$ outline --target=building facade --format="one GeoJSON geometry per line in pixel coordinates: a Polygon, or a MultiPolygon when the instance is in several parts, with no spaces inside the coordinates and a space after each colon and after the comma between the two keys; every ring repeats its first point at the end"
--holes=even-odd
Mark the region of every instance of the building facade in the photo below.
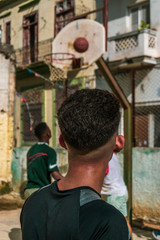
{"type": "MultiPolygon", "coordinates": [[[[64,26],[78,17],[79,18],[88,18],[95,19],[94,15],[84,15],[84,13],[89,12],[95,9],[95,1],[88,1],[66,0],[62,1],[48,0],[42,0],[14,1],[6,0],[0,2],[0,45],[6,45],[13,46],[14,52],[14,57],[13,64],[15,67],[15,79],[13,88],[10,82],[7,72],[5,78],[1,74],[1,92],[3,88],[4,81],[7,89],[11,87],[14,94],[12,108],[12,128],[12,132],[9,144],[3,137],[3,143],[1,151],[8,148],[6,145],[12,149],[8,155],[4,154],[4,158],[0,160],[4,167],[0,169],[0,180],[8,181],[12,178],[14,189],[19,192],[22,184],[26,179],[26,153],[28,149],[36,140],[33,133],[34,126],[41,121],[46,121],[52,131],[52,138],[49,144],[57,149],[58,157],[58,162],[62,173],[66,173],[67,162],[66,152],[59,147],[58,136],[59,132],[56,115],[57,111],[65,97],[64,85],[63,81],[59,82],[53,86],[49,81],[50,73],[49,69],[44,60],[44,56],[48,54],[52,60],[52,42],[56,35],[64,26]]],[[[68,94],[79,88],[85,88],[87,76],[93,75],[94,71],[94,65],[88,69],[74,75],[68,86],[68,94]]],[[[1,127],[8,135],[10,131],[6,127],[7,122],[4,119],[4,113],[3,115],[1,127]]],[[[3,60],[1,64],[8,67],[3,67],[3,73],[8,68],[10,63],[3,60]]],[[[94,88],[94,81],[91,81],[89,86],[94,88]]],[[[10,138],[7,134],[5,137],[10,138]]]]}
{"type": "MultiPolygon", "coordinates": [[[[133,219],[142,224],[145,222],[148,226],[156,226],[160,221],[160,216],[159,212],[160,206],[160,179],[159,175],[160,163],[160,127],[159,123],[160,113],[160,67],[159,63],[160,55],[160,48],[159,44],[160,36],[160,17],[158,13],[160,6],[158,0],[128,0],[124,1],[112,0],[107,0],[108,11],[107,44],[107,51],[104,57],[106,62],[109,66],[116,79],[132,107],[132,144],[133,148],[132,161],[132,183],[133,187],[132,196],[132,205],[133,219]]],[[[104,88],[108,87],[103,78],[96,81],[96,87],[104,88]]],[[[103,1],[97,1],[97,6],[103,5],[103,1]]],[[[97,15],[97,20],[101,21],[101,15],[97,15]]],[[[123,125],[122,130],[123,133],[123,125]]]]}
{"type": "MultiPolygon", "coordinates": [[[[8,97],[9,101],[1,104],[0,123],[2,137],[1,148],[1,155],[0,164],[4,167],[0,169],[0,180],[9,181],[12,179],[14,190],[19,192],[24,186],[26,179],[26,153],[28,149],[35,141],[33,133],[33,129],[36,124],[41,121],[46,121],[52,131],[52,138],[50,144],[56,149],[58,156],[58,162],[61,172],[65,173],[67,169],[67,153],[59,146],[58,139],[59,130],[57,124],[56,114],[59,107],[65,96],[63,82],[59,82],[54,88],[48,81],[50,74],[48,66],[44,63],[44,56],[52,53],[52,43],[55,36],[67,23],[75,19],[86,18],[93,19],[105,25],[107,38],[106,45],[106,52],[103,56],[132,107],[133,116],[132,121],[133,125],[132,129],[133,159],[132,169],[133,179],[133,218],[150,222],[155,224],[160,222],[159,208],[160,208],[159,173],[160,163],[159,158],[160,148],[160,128],[159,124],[160,116],[160,85],[159,76],[160,67],[159,63],[160,55],[160,48],[158,44],[160,35],[159,0],[99,0],[95,1],[91,0],[87,1],[83,0],[66,0],[62,1],[48,0],[30,0],[16,1],[6,0],[0,2],[0,41],[1,45],[12,45],[14,49],[14,54],[13,61],[7,60],[4,54],[0,55],[2,67],[1,69],[0,90],[3,95],[8,97]],[[103,9],[105,11],[99,11],[88,14],[95,9],[103,9]],[[11,62],[14,62],[15,72],[13,66],[11,62]],[[7,106],[5,110],[3,106],[7,106]]],[[[96,88],[110,89],[96,67],[92,66],[85,71],[81,71],[75,75],[69,83],[68,88],[68,94],[79,88],[96,88]]],[[[122,135],[124,130],[123,121],[120,127],[122,135]]],[[[122,154],[118,155],[122,161],[122,154]]]]}
{"type": "Polygon", "coordinates": [[[108,50],[107,61],[115,74],[116,78],[132,106],[133,110],[133,122],[135,126],[133,132],[133,138],[134,146],[153,147],[160,147],[160,129],[159,125],[160,105],[160,98],[159,91],[160,87],[159,82],[159,66],[160,48],[158,44],[160,36],[159,27],[160,29],[160,19],[156,12],[159,7],[159,1],[135,1],[115,2],[118,6],[119,11],[116,12],[113,8],[113,3],[109,2],[108,41],[108,50]]]}

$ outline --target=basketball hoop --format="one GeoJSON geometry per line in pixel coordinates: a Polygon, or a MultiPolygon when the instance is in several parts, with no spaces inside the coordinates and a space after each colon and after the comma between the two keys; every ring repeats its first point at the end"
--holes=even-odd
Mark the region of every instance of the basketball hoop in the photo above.
{"type": "Polygon", "coordinates": [[[50,72],[50,81],[63,81],[68,78],[66,77],[70,75],[76,76],[75,75],[76,72],[87,68],[92,64],[100,57],[105,53],[105,30],[103,26],[99,23],[95,21],[87,19],[80,19],[72,22],[68,24],[57,34],[52,43],[52,54],[46,55],[44,58],[45,63],[48,65],[50,72]],[[68,74],[68,73],[72,72],[73,70],[73,74],[68,74]]]}
{"type": "Polygon", "coordinates": [[[52,53],[54,54],[49,54],[44,56],[44,62],[48,65],[50,72],[50,80],[53,81],[65,81],[63,80],[67,79],[67,72],[72,70],[73,64],[75,58],[74,54],[68,53],[52,53]]]}
{"type": "Polygon", "coordinates": [[[73,66],[72,69],[73,71],[77,70],[77,71],[88,68],[92,64],[96,62],[105,52],[105,42],[106,44],[105,35],[105,29],[103,25],[95,21],[88,19],[78,19],[67,24],[56,36],[53,40],[52,45],[52,50],[54,54],[54,52],[61,53],[59,52],[73,54],[74,56],[73,66]]]}

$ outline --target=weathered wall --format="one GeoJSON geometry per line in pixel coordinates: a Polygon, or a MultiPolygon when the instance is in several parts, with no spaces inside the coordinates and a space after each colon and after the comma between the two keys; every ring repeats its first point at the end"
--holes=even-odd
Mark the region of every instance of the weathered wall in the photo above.
{"type": "Polygon", "coordinates": [[[11,165],[12,178],[13,190],[16,192],[21,192],[21,190],[25,184],[27,178],[26,163],[26,154],[28,150],[28,147],[23,147],[19,148],[15,148],[13,149],[13,153],[11,165]]]}
{"type": "MultiPolygon", "coordinates": [[[[84,0],[75,0],[75,11],[76,15],[78,15],[91,11],[96,8],[96,4],[95,1],[91,0],[86,0],[88,1],[84,0]]],[[[88,16],[90,17],[88,18],[94,19],[95,17],[95,15],[93,14],[88,16]]]]}
{"type": "Polygon", "coordinates": [[[142,148],[136,149],[137,148],[133,149],[133,217],[137,218],[141,218],[143,216],[144,219],[149,220],[156,220],[160,222],[160,177],[159,171],[160,167],[160,149],[147,149],[149,148],[140,149],[142,148]]]}
{"type": "Polygon", "coordinates": [[[160,29],[160,22],[159,7],[159,0],[150,0],[151,7],[150,11],[151,27],[153,28],[160,29]]]}
{"type": "Polygon", "coordinates": [[[109,1],[108,6],[108,37],[110,37],[122,34],[130,31],[130,27],[128,24],[128,14],[127,10],[128,10],[127,6],[132,3],[137,1],[134,0],[130,1],[120,0],[122,1],[113,0],[111,1],[109,1]]]}
{"type": "MultiPolygon", "coordinates": [[[[19,193],[19,192],[23,194],[23,192],[27,179],[27,173],[26,156],[27,152],[29,149],[29,147],[20,147],[18,148],[14,148],[13,151],[11,167],[12,175],[12,182],[14,191],[19,193]]],[[[59,168],[60,172],[64,175],[66,174],[68,166],[67,163],[67,151],[59,148],[55,148],[55,149],[57,153],[57,161],[59,168]]]]}
{"type": "MultiPolygon", "coordinates": [[[[133,148],[133,169],[132,167],[133,175],[133,219],[141,219],[150,222],[156,222],[160,223],[160,211],[159,213],[160,205],[160,173],[159,175],[160,163],[159,159],[160,153],[160,149],[138,148],[133,148]]],[[[14,150],[12,162],[12,171],[14,190],[19,192],[24,186],[24,184],[27,178],[26,163],[26,155],[28,148],[24,147],[25,148],[15,148],[14,150]]],[[[65,150],[56,148],[58,163],[61,173],[65,175],[67,168],[67,153],[65,150]]],[[[122,168],[123,166],[123,153],[118,154],[122,168]]]]}
{"type": "MultiPolygon", "coordinates": [[[[11,44],[14,46],[15,50],[23,47],[23,29],[22,25],[23,21],[23,16],[24,16],[38,10],[39,17],[38,26],[39,33],[38,40],[41,41],[53,38],[54,34],[54,6],[55,2],[54,0],[50,1],[49,2],[48,0],[46,5],[46,0],[41,0],[38,4],[27,8],[22,11],[18,10],[20,9],[18,8],[24,4],[24,2],[18,5],[9,5],[8,8],[7,7],[5,11],[3,11],[4,14],[10,11],[11,11],[11,14],[3,19],[0,19],[0,25],[4,31],[6,22],[11,21],[11,44]]],[[[5,42],[5,34],[3,34],[2,38],[2,42],[5,42]]]]}
{"type": "Polygon", "coordinates": [[[13,132],[9,130],[13,129],[13,122],[11,117],[9,117],[7,113],[0,113],[0,157],[1,155],[0,160],[0,181],[6,181],[4,182],[11,180],[10,170],[11,152],[11,148],[10,148],[12,140],[12,136],[13,132]]]}
{"type": "MultiPolygon", "coordinates": [[[[54,37],[54,24],[55,16],[54,18],[56,0],[51,0],[45,1],[47,0],[42,0],[37,4],[27,8],[20,11],[19,7],[25,4],[26,3],[22,3],[17,5],[9,5],[3,12],[4,15],[10,11],[11,13],[10,15],[5,17],[5,18],[0,19],[0,25],[4,31],[6,22],[12,21],[11,22],[11,44],[14,46],[15,50],[23,47],[23,29],[22,25],[24,16],[38,10],[38,41],[40,42],[54,37]]],[[[91,10],[95,9],[95,1],[91,0],[86,1],[84,0],[75,0],[75,11],[76,15],[84,13],[91,10]]],[[[5,34],[3,34],[2,37],[2,42],[5,42],[5,34]]],[[[92,14],[91,19],[93,16],[92,14]]]]}
{"type": "Polygon", "coordinates": [[[14,66],[8,59],[7,60],[3,54],[0,54],[0,94],[1,98],[0,103],[0,157],[0,181],[7,181],[11,180],[11,172],[10,167],[12,151],[14,141],[13,140],[13,132],[14,128],[13,119],[14,97],[14,88],[15,84],[14,73],[14,66]]]}
{"type": "MultiPolygon", "coordinates": [[[[139,219],[152,223],[160,223],[160,176],[159,172],[160,166],[160,148],[153,148],[155,149],[147,148],[133,148],[132,172],[133,180],[133,195],[132,193],[133,199],[132,197],[133,203],[133,219],[139,219]]],[[[123,166],[123,154],[119,152],[119,158],[121,162],[121,166],[123,166]]]]}

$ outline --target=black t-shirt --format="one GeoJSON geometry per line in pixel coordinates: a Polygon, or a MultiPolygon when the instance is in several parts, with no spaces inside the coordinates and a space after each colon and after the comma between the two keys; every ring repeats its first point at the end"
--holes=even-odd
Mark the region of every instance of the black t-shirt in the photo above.
{"type": "Polygon", "coordinates": [[[58,191],[57,182],[55,182],[45,187],[44,187],[33,194],[28,198],[23,207],[20,218],[22,231],[22,239],[25,240],[129,240],[129,235],[128,228],[124,216],[116,209],[101,199],[99,194],[90,187],[79,187],[74,189],[63,191],[58,191]]]}

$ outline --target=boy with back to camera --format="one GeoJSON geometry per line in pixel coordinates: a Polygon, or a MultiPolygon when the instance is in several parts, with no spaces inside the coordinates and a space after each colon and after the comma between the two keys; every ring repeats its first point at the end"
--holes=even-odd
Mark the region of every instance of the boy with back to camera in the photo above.
{"type": "Polygon", "coordinates": [[[26,240],[30,239],[35,240],[81,240],[129,240],[129,235],[128,228],[124,216],[112,206],[101,199],[100,194],[106,170],[108,163],[111,158],[116,145],[117,133],[120,118],[119,103],[113,94],[103,90],[93,89],[84,89],[78,91],[65,100],[58,112],[58,120],[61,131],[60,144],[68,150],[68,162],[69,166],[67,175],[62,179],[47,186],[34,193],[24,204],[21,214],[22,239],[26,240]]]}
{"type": "Polygon", "coordinates": [[[51,176],[56,180],[60,179],[63,177],[59,172],[59,170],[57,164],[57,155],[54,149],[49,146],[49,141],[51,137],[51,131],[47,124],[45,122],[41,122],[35,126],[34,131],[36,137],[38,141],[37,143],[32,146],[29,150],[27,154],[27,184],[24,193],[24,198],[27,199],[32,193],[36,191],[42,187],[51,183],[51,176]]]}

